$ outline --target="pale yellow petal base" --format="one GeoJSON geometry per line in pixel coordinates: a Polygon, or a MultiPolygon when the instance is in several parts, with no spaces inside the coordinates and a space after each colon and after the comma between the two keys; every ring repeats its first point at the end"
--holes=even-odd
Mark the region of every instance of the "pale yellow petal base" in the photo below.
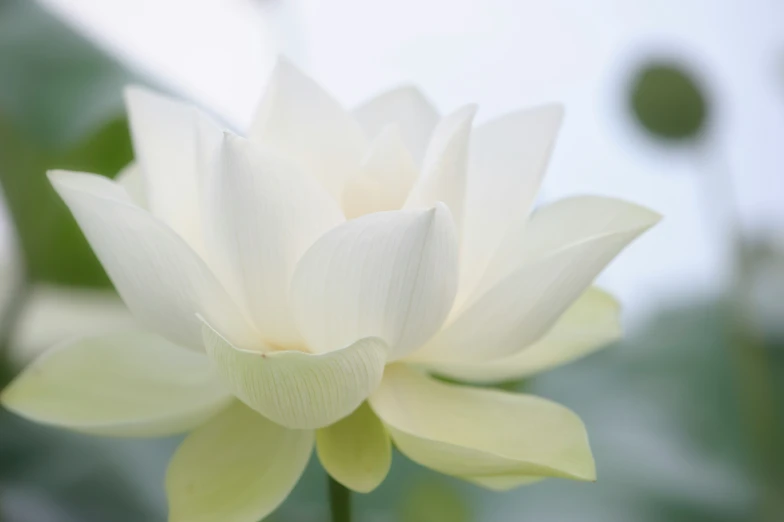
{"type": "Polygon", "coordinates": [[[382,423],[367,404],[363,404],[349,416],[328,427],[318,430],[316,438],[318,456],[325,469],[335,480],[356,492],[367,493],[379,486],[387,475],[391,466],[391,444],[390,439],[382,423]]]}
{"type": "Polygon", "coordinates": [[[495,476],[558,477],[589,481],[595,480],[595,467],[584,426],[578,416],[566,408],[550,401],[533,396],[447,384],[431,378],[410,367],[400,364],[388,367],[381,385],[369,400],[373,409],[385,424],[398,449],[415,462],[445,474],[481,481],[486,480],[499,488],[500,479],[489,480],[495,476]]]}
{"type": "Polygon", "coordinates": [[[297,483],[306,466],[312,451],[313,431],[290,430],[271,422],[237,401],[230,408],[188,436],[178,449],[170,463],[166,479],[166,489],[169,502],[169,522],[257,522],[275,510],[285,499],[297,483]]]}

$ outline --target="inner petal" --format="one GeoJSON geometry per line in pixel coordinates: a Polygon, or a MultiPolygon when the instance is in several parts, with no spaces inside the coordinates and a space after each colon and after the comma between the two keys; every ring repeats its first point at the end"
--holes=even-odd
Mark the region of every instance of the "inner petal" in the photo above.
{"type": "Polygon", "coordinates": [[[313,242],[325,232],[344,220],[341,210],[325,189],[315,180],[246,139],[227,134],[222,145],[213,182],[209,188],[210,201],[207,206],[206,237],[211,260],[226,280],[226,284],[244,303],[265,342],[291,349],[302,344],[290,311],[288,290],[295,263],[313,242]]]}
{"type": "Polygon", "coordinates": [[[384,128],[374,141],[361,166],[360,172],[346,183],[342,200],[344,212],[349,219],[373,212],[401,209],[419,174],[413,158],[405,144],[399,127],[393,124],[384,128]]]}

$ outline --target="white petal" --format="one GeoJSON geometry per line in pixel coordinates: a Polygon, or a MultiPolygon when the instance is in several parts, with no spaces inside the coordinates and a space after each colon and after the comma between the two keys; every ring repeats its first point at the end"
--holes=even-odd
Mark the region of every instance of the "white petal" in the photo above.
{"type": "Polygon", "coordinates": [[[336,481],[357,492],[368,493],[380,485],[387,475],[391,466],[392,453],[390,439],[384,426],[368,405],[365,403],[351,414],[338,422],[317,431],[316,438],[319,459],[325,469],[336,481]]]}
{"type": "Polygon", "coordinates": [[[402,207],[417,177],[417,168],[402,139],[399,128],[395,125],[390,125],[382,130],[373,143],[368,154],[364,160],[359,174],[347,181],[342,200],[345,214],[349,219],[373,212],[396,210],[402,207]]]}
{"type": "Polygon", "coordinates": [[[563,115],[563,108],[559,105],[548,105],[509,114],[479,126],[472,133],[469,156],[468,187],[461,250],[460,292],[457,301],[457,307],[470,294],[508,231],[516,224],[525,220],[536,197],[563,115]]]}
{"type": "Polygon", "coordinates": [[[211,137],[212,141],[220,139],[220,129],[194,107],[160,95],[139,87],[126,88],[125,96],[136,158],[145,178],[147,198],[151,212],[170,226],[196,248],[200,248],[201,235],[200,226],[201,180],[200,163],[202,159],[200,151],[206,147],[196,141],[199,127],[212,127],[211,137]]]}
{"type": "Polygon", "coordinates": [[[272,512],[285,500],[303,473],[312,452],[314,432],[287,429],[270,421],[239,403],[235,403],[232,407],[189,435],[177,450],[169,465],[166,478],[166,488],[169,505],[169,522],[257,522],[272,512]]]}
{"type": "Polygon", "coordinates": [[[312,429],[324,427],[348,415],[360,405],[377,386],[380,381],[387,356],[387,345],[377,338],[362,339],[342,349],[319,355],[295,351],[250,352],[237,349],[205,322],[204,327],[204,339],[208,355],[212,358],[219,373],[236,396],[251,408],[277,423],[292,429],[312,429]]]}
{"type": "Polygon", "coordinates": [[[594,464],[584,426],[577,415],[561,405],[533,396],[448,384],[434,380],[402,364],[388,366],[381,385],[369,400],[371,407],[385,424],[397,448],[413,461],[442,473],[470,479],[515,475],[560,477],[581,480],[595,480],[594,464]]]}
{"type": "Polygon", "coordinates": [[[86,338],[65,343],[44,354],[33,363],[2,392],[2,402],[5,407],[30,420],[93,434],[123,436],[165,436],[189,430],[199,425],[227,406],[232,398],[215,373],[205,355],[194,353],[172,344],[160,337],[147,333],[124,333],[86,338]]]}
{"type": "Polygon", "coordinates": [[[229,284],[244,300],[255,324],[266,341],[281,347],[294,346],[301,344],[289,307],[289,287],[295,264],[310,245],[326,231],[345,220],[337,203],[316,180],[299,172],[296,168],[265,153],[248,140],[227,133],[224,140],[217,173],[210,194],[212,201],[207,212],[207,249],[220,259],[221,272],[233,277],[229,284]]]}
{"type": "Polygon", "coordinates": [[[390,345],[390,359],[400,358],[422,344],[437,331],[450,309],[456,289],[457,269],[457,240],[455,228],[448,210],[442,203],[433,209],[384,212],[367,215],[348,222],[327,233],[309,249],[298,264],[292,283],[291,301],[299,329],[312,351],[325,352],[339,348],[365,337],[380,337],[390,345]]]}
{"type": "Polygon", "coordinates": [[[115,181],[124,188],[133,202],[138,206],[146,209],[148,208],[147,197],[147,191],[144,176],[138,164],[131,162],[116,175],[115,181]]]}
{"type": "Polygon", "coordinates": [[[323,184],[336,200],[340,201],[345,181],[357,173],[367,146],[367,138],[353,116],[342,108],[329,94],[285,59],[279,59],[272,75],[250,131],[251,140],[284,156],[298,166],[302,171],[314,176],[323,184]]]}
{"type": "Polygon", "coordinates": [[[184,346],[201,349],[201,325],[195,314],[200,314],[217,326],[237,345],[245,347],[255,343],[257,334],[248,324],[239,310],[205,264],[185,242],[169,228],[145,211],[133,205],[125,191],[109,179],[96,175],[59,171],[49,173],[52,184],[71,210],[92,247],[121,296],[134,315],[149,328],[184,346]]]}
{"type": "Polygon", "coordinates": [[[370,100],[353,111],[355,116],[364,129],[368,136],[373,137],[379,134],[381,130],[390,124],[397,124],[401,128],[404,142],[412,154],[417,164],[421,164],[432,133],[440,118],[437,111],[423,93],[413,86],[405,86],[384,93],[370,100]]]}
{"type": "Polygon", "coordinates": [[[621,332],[618,302],[610,295],[596,288],[589,288],[583,295],[579,297],[555,324],[549,332],[537,342],[508,357],[483,362],[455,363],[448,362],[432,363],[426,366],[440,375],[467,382],[486,383],[495,383],[524,378],[570,362],[589,354],[620,338],[621,332]]]}
{"type": "Polygon", "coordinates": [[[440,201],[444,202],[450,209],[460,231],[463,219],[466,190],[466,181],[468,146],[472,122],[477,110],[476,105],[469,105],[456,111],[443,119],[435,129],[423,163],[422,173],[417,184],[413,189],[405,205],[406,208],[418,208],[429,207],[440,201]]]}
{"type": "Polygon", "coordinates": [[[495,254],[474,292],[475,297],[481,296],[523,265],[545,257],[567,246],[586,241],[598,239],[604,236],[635,230],[643,231],[652,226],[661,218],[658,214],[632,203],[614,198],[598,196],[578,196],[563,199],[539,208],[527,221],[510,230],[495,254]]]}
{"type": "Polygon", "coordinates": [[[582,197],[564,200],[537,212],[519,241],[529,246],[525,262],[471,303],[416,356],[417,360],[462,362],[487,360],[508,356],[536,341],[549,330],[558,318],[589,285],[604,267],[628,244],[660,219],[659,214],[632,204],[607,198],[582,197]]]}

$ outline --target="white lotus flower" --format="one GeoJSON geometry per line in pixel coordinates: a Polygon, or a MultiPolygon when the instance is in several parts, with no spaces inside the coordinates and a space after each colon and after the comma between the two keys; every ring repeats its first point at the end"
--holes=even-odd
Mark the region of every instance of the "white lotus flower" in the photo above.
{"type": "Polygon", "coordinates": [[[3,392],[4,405],[29,419],[89,433],[125,436],[160,436],[193,430],[172,458],[167,479],[171,521],[255,521],[274,510],[293,488],[316,446],[321,463],[335,479],[355,491],[370,492],[385,478],[391,462],[391,444],[420,465],[500,491],[547,477],[594,480],[594,465],[583,423],[569,409],[537,397],[441,382],[430,372],[469,381],[495,381],[526,376],[581,356],[618,337],[618,306],[610,296],[590,286],[598,272],[630,242],[659,219],[655,213],[623,201],[600,197],[574,197],[530,212],[563,113],[558,105],[519,111],[473,129],[474,105],[442,117],[413,87],[388,92],[350,113],[289,64],[279,63],[247,139],[226,132],[195,109],[138,88],[128,89],[127,98],[137,163],[116,182],[91,174],[55,171],[50,175],[127,305],[150,332],[70,340],[42,357],[3,392]]]}

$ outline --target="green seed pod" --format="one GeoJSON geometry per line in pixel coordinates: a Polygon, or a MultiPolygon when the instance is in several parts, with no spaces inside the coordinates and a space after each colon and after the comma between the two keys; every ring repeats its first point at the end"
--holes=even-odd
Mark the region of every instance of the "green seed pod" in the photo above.
{"type": "Polygon", "coordinates": [[[654,62],[643,65],[633,77],[630,92],[630,107],[638,122],[648,132],[657,138],[669,141],[696,140],[705,129],[709,111],[708,101],[697,81],[687,70],[675,64],[662,62],[654,62]]]}

